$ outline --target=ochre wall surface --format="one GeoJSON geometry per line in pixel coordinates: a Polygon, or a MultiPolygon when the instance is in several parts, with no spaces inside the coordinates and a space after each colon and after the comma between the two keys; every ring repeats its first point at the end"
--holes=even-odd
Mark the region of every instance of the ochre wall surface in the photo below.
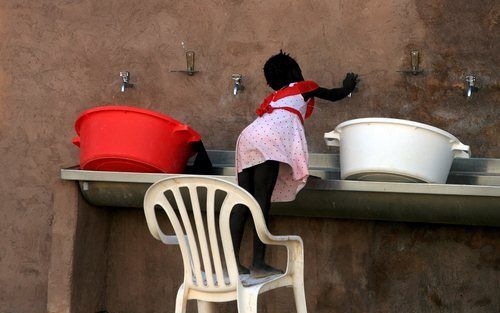
{"type": "MultiPolygon", "coordinates": [[[[0,172],[0,313],[46,312],[54,189],[60,184],[59,169],[78,164],[78,149],[70,143],[74,135],[73,124],[78,114],[88,108],[105,104],[122,104],[157,110],[189,124],[201,134],[207,148],[233,150],[239,132],[255,118],[254,109],[269,92],[262,73],[263,62],[282,48],[293,55],[301,65],[305,77],[327,87],[339,86],[347,71],[360,73],[361,83],[353,97],[333,104],[320,101],[306,129],[310,152],[327,152],[322,136],[341,122],[353,118],[374,116],[404,118],[434,125],[450,132],[469,145],[475,157],[500,157],[500,103],[499,67],[500,41],[500,4],[494,0],[474,1],[456,0],[250,1],[236,0],[197,1],[58,1],[6,0],[0,3],[0,172]],[[409,67],[409,52],[413,49],[421,50],[423,75],[413,76],[396,72],[409,67]],[[169,70],[185,69],[184,47],[196,51],[196,69],[201,71],[192,77],[169,70]],[[463,96],[464,76],[470,73],[476,74],[481,90],[469,101],[463,96]],[[128,70],[136,87],[121,94],[119,71],[128,70]],[[232,95],[232,73],[241,73],[246,90],[236,97],[232,95]]],[[[353,221],[285,219],[277,224],[277,233],[288,231],[335,241],[335,248],[329,251],[309,240],[309,258],[314,250],[317,264],[310,264],[309,277],[321,277],[321,273],[339,264],[360,274],[369,263],[376,270],[364,275],[346,275],[339,270],[317,285],[309,281],[308,286],[317,311],[394,312],[408,299],[425,302],[421,308],[438,311],[491,312],[498,307],[498,301],[489,296],[492,290],[499,290],[500,243],[497,229],[412,225],[353,221]],[[436,284],[443,290],[457,291],[453,297],[428,291],[428,297],[414,299],[416,289],[428,290],[436,284]],[[430,267],[433,275],[420,277],[416,273],[430,267]],[[468,286],[457,286],[467,274],[468,286]],[[341,302],[333,298],[347,293],[341,302]],[[361,285],[367,289],[356,294],[361,285]]],[[[108,284],[108,295],[119,312],[130,312],[116,297],[108,284]]],[[[130,223],[140,223],[135,218],[129,217],[130,223]]]]}

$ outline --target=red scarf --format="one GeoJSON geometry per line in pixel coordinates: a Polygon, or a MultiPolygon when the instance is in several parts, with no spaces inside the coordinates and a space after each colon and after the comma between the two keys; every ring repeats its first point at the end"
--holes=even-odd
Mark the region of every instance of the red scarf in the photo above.
{"type": "MultiPolygon", "coordinates": [[[[293,96],[310,92],[315,90],[320,87],[315,82],[311,81],[302,81],[296,83],[292,86],[281,89],[273,93],[266,97],[264,101],[256,111],[258,116],[262,116],[266,113],[272,113],[276,109],[281,109],[289,111],[297,115],[300,119],[303,125],[304,123],[304,119],[299,111],[293,108],[289,107],[272,107],[270,104],[281,99],[289,96],[293,96]]],[[[308,103],[307,106],[305,118],[309,118],[312,113],[314,106],[314,98],[311,98],[308,103]]]]}

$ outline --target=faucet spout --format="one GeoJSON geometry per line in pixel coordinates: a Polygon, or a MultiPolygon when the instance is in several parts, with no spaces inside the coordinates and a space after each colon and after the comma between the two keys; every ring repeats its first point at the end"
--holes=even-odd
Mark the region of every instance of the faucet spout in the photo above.
{"type": "Polygon", "coordinates": [[[242,91],[244,90],[244,86],[242,84],[242,75],[240,74],[234,74],[232,75],[233,83],[233,95],[236,96],[238,92],[238,91],[242,91]]]}
{"type": "Polygon", "coordinates": [[[471,98],[473,93],[475,93],[479,91],[479,87],[475,86],[476,77],[472,75],[468,75],[465,79],[466,85],[466,90],[465,94],[467,98],[471,98]]]}
{"type": "Polygon", "coordinates": [[[134,86],[133,84],[129,83],[130,75],[131,74],[127,71],[122,71],[124,72],[120,72],[120,77],[122,77],[123,83],[122,81],[121,88],[121,92],[124,93],[127,87],[128,88],[133,88],[134,86]]]}

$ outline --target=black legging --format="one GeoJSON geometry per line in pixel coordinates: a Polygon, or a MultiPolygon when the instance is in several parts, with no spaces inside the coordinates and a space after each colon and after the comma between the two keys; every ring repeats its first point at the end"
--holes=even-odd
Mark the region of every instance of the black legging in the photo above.
{"type": "MultiPolygon", "coordinates": [[[[271,198],[278,175],[280,162],[271,160],[265,162],[249,168],[244,169],[242,172],[238,173],[238,184],[243,188],[253,195],[261,207],[267,225],[271,202],[271,198]]],[[[230,219],[230,223],[232,239],[238,265],[242,265],[239,261],[239,253],[244,230],[245,223],[248,217],[249,209],[245,206],[237,206],[232,211],[230,219]]],[[[265,250],[265,245],[260,241],[254,227],[253,236],[253,257],[252,266],[257,267],[264,264],[265,250]]]]}

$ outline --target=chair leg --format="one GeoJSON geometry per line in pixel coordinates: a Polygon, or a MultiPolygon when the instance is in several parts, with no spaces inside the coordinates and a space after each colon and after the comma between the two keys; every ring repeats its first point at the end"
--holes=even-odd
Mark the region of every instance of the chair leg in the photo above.
{"type": "Polygon", "coordinates": [[[187,304],[187,299],[184,284],[182,284],[179,289],[177,294],[176,301],[175,309],[175,313],[184,313],[186,312],[187,304]]]}
{"type": "Polygon", "coordinates": [[[198,313],[215,313],[215,303],[206,301],[197,300],[198,313]]]}
{"type": "Polygon", "coordinates": [[[258,297],[260,288],[247,287],[243,289],[238,290],[238,297],[237,301],[238,313],[257,313],[258,297]]]}
{"type": "Polygon", "coordinates": [[[297,313],[307,313],[306,300],[304,286],[303,282],[301,283],[294,283],[293,288],[294,295],[297,313]]]}

